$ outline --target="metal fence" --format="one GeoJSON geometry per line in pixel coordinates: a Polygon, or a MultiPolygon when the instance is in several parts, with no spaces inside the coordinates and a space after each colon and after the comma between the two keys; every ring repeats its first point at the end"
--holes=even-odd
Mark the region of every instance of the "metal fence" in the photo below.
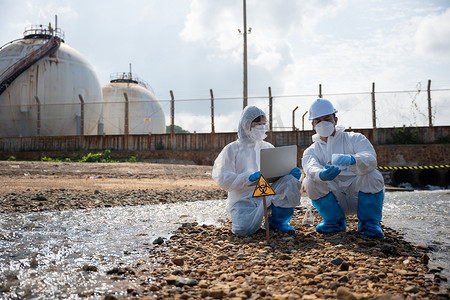
{"type": "MultiPolygon", "coordinates": [[[[383,128],[402,127],[447,126],[450,122],[450,89],[431,89],[429,81],[426,89],[418,85],[415,90],[391,91],[376,91],[374,83],[371,91],[350,93],[323,93],[320,85],[318,94],[278,95],[272,94],[269,87],[267,95],[248,97],[248,105],[255,105],[263,109],[269,115],[270,127],[273,131],[306,130],[312,130],[307,114],[310,103],[316,98],[321,97],[330,99],[335,105],[338,110],[338,122],[348,128],[383,128]]],[[[5,133],[5,129],[10,122],[8,115],[18,115],[26,105],[26,114],[22,114],[23,120],[15,118],[13,122],[33,128],[28,134],[17,133],[13,136],[24,136],[47,135],[57,136],[62,134],[44,134],[37,130],[43,128],[48,124],[54,124],[63,121],[58,113],[45,113],[45,111],[69,110],[74,112],[72,117],[66,118],[72,128],[71,133],[63,135],[82,135],[84,127],[84,135],[111,134],[103,131],[103,124],[116,124],[118,132],[125,132],[126,120],[135,117],[132,115],[126,116],[124,108],[120,113],[113,116],[98,116],[98,106],[105,107],[110,104],[120,108],[120,104],[126,105],[126,101],[109,103],[99,102],[75,102],[65,99],[41,99],[37,101],[32,99],[26,103],[0,103],[0,136],[11,136],[5,133]],[[96,128],[86,133],[87,124],[96,128]]],[[[178,125],[192,132],[200,133],[221,132],[236,132],[242,106],[242,97],[214,97],[212,89],[209,98],[187,99],[177,99],[175,94],[170,90],[170,98],[158,99],[166,116],[166,125],[178,125]]],[[[134,132],[130,127],[129,134],[146,134],[149,132],[134,132]]],[[[151,115],[139,121],[143,123],[150,121],[151,115]]],[[[136,100],[129,100],[129,104],[147,102],[136,100]]]]}

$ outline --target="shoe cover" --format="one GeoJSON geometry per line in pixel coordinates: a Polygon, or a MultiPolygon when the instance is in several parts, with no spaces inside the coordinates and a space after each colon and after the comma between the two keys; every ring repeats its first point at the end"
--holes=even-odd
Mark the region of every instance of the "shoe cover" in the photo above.
{"type": "Polygon", "coordinates": [[[359,192],[358,195],[358,204],[357,215],[359,220],[358,223],[358,231],[363,234],[370,237],[379,238],[385,238],[380,224],[382,217],[382,209],[384,197],[384,193],[385,192],[381,191],[375,194],[359,192]]]}
{"type": "Polygon", "coordinates": [[[316,230],[320,233],[328,233],[342,231],[346,231],[346,221],[345,216],[335,197],[333,193],[330,193],[323,197],[316,200],[312,200],[313,206],[317,209],[321,216],[322,216],[323,220],[320,224],[316,226],[316,230]]]}
{"type": "Polygon", "coordinates": [[[277,229],[284,232],[289,233],[287,232],[292,231],[295,233],[295,229],[287,224],[289,223],[289,222],[293,216],[294,211],[294,207],[290,208],[285,208],[274,206],[272,204],[272,215],[268,218],[269,224],[269,229],[277,229]]]}

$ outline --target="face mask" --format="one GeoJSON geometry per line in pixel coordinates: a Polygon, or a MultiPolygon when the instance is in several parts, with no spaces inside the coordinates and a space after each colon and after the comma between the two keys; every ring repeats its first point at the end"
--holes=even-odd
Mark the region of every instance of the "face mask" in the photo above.
{"type": "Polygon", "coordinates": [[[331,122],[325,121],[323,121],[315,125],[315,131],[322,137],[328,137],[334,132],[335,128],[335,124],[331,122]]]}
{"type": "Polygon", "coordinates": [[[256,125],[255,127],[251,128],[250,132],[250,136],[254,139],[252,140],[259,141],[263,140],[268,136],[264,133],[267,131],[265,125],[256,125]]]}

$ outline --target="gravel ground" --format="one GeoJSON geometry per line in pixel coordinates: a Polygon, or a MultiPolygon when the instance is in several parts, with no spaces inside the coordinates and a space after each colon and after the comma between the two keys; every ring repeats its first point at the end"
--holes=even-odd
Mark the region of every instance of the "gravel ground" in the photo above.
{"type": "MultiPolygon", "coordinates": [[[[261,230],[252,236],[240,237],[233,235],[230,230],[230,224],[218,227],[186,223],[168,240],[154,240],[155,246],[149,250],[149,258],[131,266],[118,266],[107,272],[114,280],[128,280],[131,284],[127,290],[128,296],[145,299],[337,299],[448,299],[448,290],[442,290],[440,283],[446,279],[439,275],[440,269],[428,269],[428,249],[424,246],[414,247],[403,239],[398,233],[388,228],[384,228],[386,239],[374,239],[365,237],[356,231],[357,219],[350,219],[347,232],[323,235],[316,232],[313,227],[301,224],[303,212],[297,209],[291,224],[297,229],[297,235],[290,235],[277,231],[270,231],[270,241],[267,243],[265,231],[261,230]]],[[[110,294],[105,299],[124,299],[110,294]]]]}

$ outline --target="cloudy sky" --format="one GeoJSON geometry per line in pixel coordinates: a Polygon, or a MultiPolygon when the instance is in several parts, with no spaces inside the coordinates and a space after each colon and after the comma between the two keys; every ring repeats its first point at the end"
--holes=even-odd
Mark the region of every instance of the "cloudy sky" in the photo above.
{"type": "MultiPolygon", "coordinates": [[[[248,85],[249,105],[256,105],[269,112],[268,86],[273,94],[274,127],[292,129],[292,112],[297,106],[295,126],[302,129],[302,117],[318,94],[321,83],[323,96],[333,101],[338,111],[339,123],[354,128],[370,128],[372,124],[370,92],[375,81],[376,97],[377,127],[411,125],[428,126],[426,83],[431,80],[434,125],[450,125],[450,0],[444,0],[247,0],[247,26],[252,28],[248,38],[248,85]]],[[[243,76],[243,36],[237,31],[243,29],[243,0],[131,0],[127,1],[45,0],[0,0],[0,45],[21,37],[26,26],[53,23],[57,14],[59,26],[65,33],[65,43],[78,51],[93,65],[102,86],[109,83],[111,73],[128,71],[131,62],[133,72],[151,85],[165,112],[166,123],[170,124],[170,89],[175,95],[175,123],[190,131],[207,132],[211,131],[210,112],[210,88],[215,94],[215,128],[217,132],[236,130],[242,106],[243,76]]],[[[312,128],[305,115],[304,129],[312,128]]]]}

